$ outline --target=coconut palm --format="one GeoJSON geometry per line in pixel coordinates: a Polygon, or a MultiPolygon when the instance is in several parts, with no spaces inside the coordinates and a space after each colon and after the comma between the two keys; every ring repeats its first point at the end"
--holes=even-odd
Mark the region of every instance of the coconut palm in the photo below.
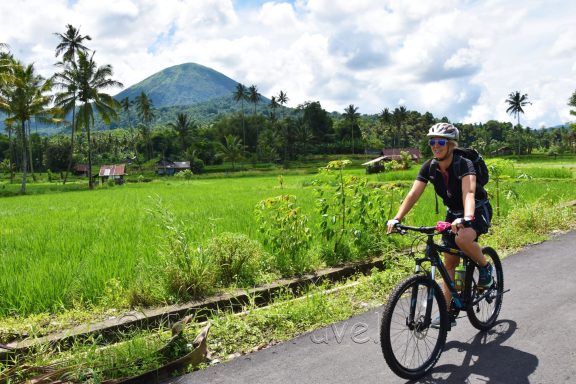
{"type": "Polygon", "coordinates": [[[526,94],[521,95],[519,91],[509,93],[508,99],[506,99],[506,102],[509,106],[506,111],[509,114],[516,116],[517,120],[517,125],[520,126],[520,113],[524,113],[523,107],[532,103],[528,101],[528,95],[526,94]]]}
{"type": "Polygon", "coordinates": [[[94,59],[94,53],[89,57],[85,52],[79,51],[77,63],[74,63],[76,79],[77,93],[77,97],[81,104],[78,110],[78,119],[77,124],[79,129],[85,128],[87,133],[89,184],[90,189],[94,188],[92,173],[92,156],[91,127],[94,122],[94,108],[102,120],[108,125],[112,120],[117,118],[117,111],[120,107],[119,103],[111,96],[103,91],[112,87],[123,87],[122,83],[110,78],[113,74],[113,69],[111,65],[103,65],[98,67],[94,59]]]}
{"type": "Polygon", "coordinates": [[[140,95],[136,96],[135,101],[137,112],[142,122],[140,126],[142,131],[143,138],[145,142],[147,149],[147,159],[151,159],[153,154],[152,148],[151,133],[151,129],[150,125],[154,118],[155,118],[155,114],[152,101],[143,90],[140,95]]]}
{"type": "Polygon", "coordinates": [[[239,83],[237,83],[235,91],[233,95],[235,101],[241,103],[241,111],[242,125],[243,141],[245,144],[246,140],[245,132],[244,111],[244,101],[248,101],[248,92],[246,88],[243,84],[239,83]]]}
{"type": "Polygon", "coordinates": [[[402,126],[408,115],[407,109],[404,105],[399,107],[395,108],[392,114],[392,118],[395,124],[396,132],[396,136],[393,140],[393,147],[400,146],[400,141],[399,137],[402,130],[402,126]]]}
{"type": "Polygon", "coordinates": [[[58,121],[53,117],[54,110],[48,108],[52,100],[52,96],[48,95],[52,87],[52,82],[35,73],[33,63],[26,66],[17,61],[13,61],[11,68],[11,82],[0,89],[0,110],[6,113],[8,116],[5,120],[8,125],[19,122],[19,135],[21,139],[22,155],[22,180],[20,192],[22,194],[26,193],[28,158],[27,153],[29,146],[27,142],[27,131],[26,127],[32,118],[47,123],[54,123],[58,121]]]}
{"type": "Polygon", "coordinates": [[[231,135],[225,135],[223,143],[219,143],[219,150],[218,155],[226,161],[230,161],[232,164],[232,169],[235,170],[235,163],[243,159],[244,147],[241,141],[237,136],[231,135]]]}
{"type": "MultiPolygon", "coordinates": [[[[286,93],[281,90],[277,98],[277,102],[283,107],[288,101],[289,99],[286,93]]],[[[284,118],[284,116],[282,113],[282,118],[284,118]]],[[[284,112],[283,109],[282,112],[284,112]]]]}
{"type": "Polygon", "coordinates": [[[67,30],[64,34],[58,33],[53,33],[60,38],[60,43],[56,46],[55,55],[57,58],[63,52],[62,61],[56,64],[59,67],[63,68],[62,76],[55,75],[59,87],[68,89],[67,96],[60,100],[58,105],[62,107],[67,115],[72,110],[72,121],[69,159],[63,182],[65,184],[73,162],[74,144],[74,137],[76,130],[76,95],[77,87],[72,79],[64,73],[69,69],[69,64],[75,62],[78,52],[88,53],[89,49],[83,44],[84,40],[92,40],[89,35],[82,36],[76,28],[69,24],[66,25],[67,30]]]}
{"type": "Polygon", "coordinates": [[[190,140],[193,128],[196,128],[196,124],[192,121],[186,113],[178,113],[176,121],[168,123],[168,126],[176,131],[180,139],[181,149],[183,154],[190,145],[190,140]]]}
{"type": "Polygon", "coordinates": [[[81,51],[85,53],[90,50],[83,44],[83,40],[91,40],[91,36],[87,35],[84,36],[80,35],[79,29],[77,29],[68,23],[66,26],[66,31],[64,34],[58,33],[53,33],[60,38],[60,43],[56,46],[55,56],[57,57],[63,52],[63,61],[68,62],[75,61],[77,53],[81,51]]]}
{"type": "Polygon", "coordinates": [[[271,96],[271,100],[269,106],[272,110],[271,117],[272,120],[276,120],[276,110],[280,105],[277,101],[275,96],[271,96]]]}
{"type": "Polygon", "coordinates": [[[261,99],[261,95],[258,91],[258,89],[256,85],[251,85],[248,89],[248,99],[250,102],[254,104],[254,105],[253,115],[256,115],[256,108],[261,99]]]}
{"type": "MultiPolygon", "coordinates": [[[[576,108],[576,90],[571,96],[568,102],[568,106],[575,108],[576,108]]],[[[576,110],[571,109],[570,112],[571,115],[576,115],[576,110]]]]}
{"type": "Polygon", "coordinates": [[[351,104],[343,111],[345,111],[344,116],[345,120],[348,121],[351,129],[352,149],[352,154],[354,154],[354,132],[357,122],[358,119],[360,115],[361,114],[357,113],[358,107],[356,107],[352,104],[351,104]]]}

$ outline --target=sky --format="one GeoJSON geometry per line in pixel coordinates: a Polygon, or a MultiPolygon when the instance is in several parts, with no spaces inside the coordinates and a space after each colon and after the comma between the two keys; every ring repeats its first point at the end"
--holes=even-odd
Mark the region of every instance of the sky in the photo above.
{"type": "Polygon", "coordinates": [[[59,41],[55,33],[65,33],[67,23],[93,38],[85,44],[96,52],[94,58],[98,65],[111,64],[114,70],[114,78],[128,87],[167,67],[192,62],[212,68],[247,86],[255,84],[263,96],[270,97],[284,91],[289,97],[288,106],[294,107],[307,101],[319,101],[326,110],[341,112],[352,103],[362,114],[372,114],[402,106],[423,113],[427,111],[455,122],[481,123],[492,119],[515,122],[515,118],[507,114],[505,100],[511,92],[526,93],[532,104],[525,107],[520,123],[531,128],[549,127],[575,120],[567,103],[576,86],[576,0],[295,0],[291,1],[233,0],[1,0],[0,5],[0,42],[8,44],[12,53],[26,64],[33,63],[40,74],[49,76],[56,72],[54,50],[59,41]]]}

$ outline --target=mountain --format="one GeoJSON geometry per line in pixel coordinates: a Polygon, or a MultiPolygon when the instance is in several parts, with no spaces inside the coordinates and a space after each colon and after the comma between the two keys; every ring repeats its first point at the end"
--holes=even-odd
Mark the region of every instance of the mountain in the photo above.
{"type": "Polygon", "coordinates": [[[186,63],[167,68],[158,72],[138,83],[124,90],[115,96],[118,101],[126,97],[132,100],[144,91],[152,100],[154,107],[158,108],[182,105],[190,105],[216,98],[229,95],[233,92],[238,82],[210,68],[194,63],[186,63]]]}

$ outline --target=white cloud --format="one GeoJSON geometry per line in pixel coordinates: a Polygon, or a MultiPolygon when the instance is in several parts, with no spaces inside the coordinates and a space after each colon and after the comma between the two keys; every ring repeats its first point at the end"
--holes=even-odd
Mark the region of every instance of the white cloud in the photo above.
{"type": "Polygon", "coordinates": [[[87,44],[97,51],[95,58],[99,64],[112,64],[115,70],[115,78],[129,86],[166,67],[187,62],[195,62],[215,69],[240,82],[258,85],[262,94],[269,96],[282,90],[288,93],[291,107],[308,100],[319,100],[326,109],[340,111],[350,104],[356,105],[362,113],[377,113],[386,107],[393,108],[401,104],[422,112],[429,111],[438,117],[446,116],[453,121],[515,120],[505,113],[507,94],[517,90],[528,94],[532,102],[520,121],[535,128],[540,124],[554,125],[570,119],[566,102],[576,87],[575,31],[571,15],[575,15],[576,3],[559,0],[544,2],[537,0],[445,0],[439,1],[417,0],[325,0],[267,1],[245,4],[241,0],[79,0],[75,2],[53,0],[49,3],[38,0],[0,2],[0,42],[8,43],[16,56],[25,62],[35,62],[39,71],[48,77],[54,72],[54,49],[58,41],[53,32],[64,33],[66,24],[72,24],[94,39],[87,44]]]}

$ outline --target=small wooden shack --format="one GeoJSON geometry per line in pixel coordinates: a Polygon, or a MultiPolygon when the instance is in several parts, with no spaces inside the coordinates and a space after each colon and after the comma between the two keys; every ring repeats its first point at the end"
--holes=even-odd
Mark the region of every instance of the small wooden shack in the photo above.
{"type": "Polygon", "coordinates": [[[118,164],[116,165],[102,165],[100,168],[99,175],[98,175],[101,179],[102,184],[103,182],[109,179],[113,179],[116,184],[124,184],[125,168],[125,164],[118,164]]]}
{"type": "Polygon", "coordinates": [[[187,169],[191,169],[190,162],[188,161],[178,161],[174,162],[165,160],[160,161],[156,163],[156,171],[158,175],[172,176],[179,172],[187,169]]]}

